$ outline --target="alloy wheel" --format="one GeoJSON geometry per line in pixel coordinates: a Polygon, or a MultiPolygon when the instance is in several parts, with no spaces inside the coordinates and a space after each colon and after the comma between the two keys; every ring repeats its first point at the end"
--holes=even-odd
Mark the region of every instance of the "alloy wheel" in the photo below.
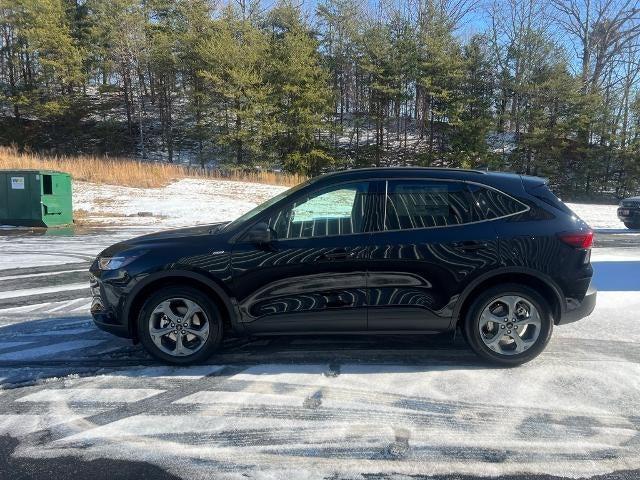
{"type": "Polygon", "coordinates": [[[164,300],[154,308],[149,319],[149,334],[154,344],[164,353],[174,356],[186,356],[194,354],[204,346],[209,337],[210,327],[210,322],[202,307],[195,302],[186,298],[178,297],[164,300]]]}
{"type": "Polygon", "coordinates": [[[530,300],[517,295],[505,295],[493,299],[483,308],[478,325],[480,336],[485,345],[498,354],[507,355],[515,355],[525,352],[535,344],[540,334],[542,323],[539,311],[530,300]]]}

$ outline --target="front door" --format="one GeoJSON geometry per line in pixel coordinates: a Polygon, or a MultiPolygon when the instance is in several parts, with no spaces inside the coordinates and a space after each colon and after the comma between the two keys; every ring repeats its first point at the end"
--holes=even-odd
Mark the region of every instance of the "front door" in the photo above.
{"type": "Polygon", "coordinates": [[[413,330],[420,331],[440,331],[449,328],[453,309],[460,290],[474,277],[495,267],[499,260],[496,234],[490,222],[476,222],[472,199],[466,184],[462,182],[437,180],[390,180],[383,186],[383,231],[372,234],[369,274],[369,307],[368,328],[373,331],[413,330]]]}
{"type": "Polygon", "coordinates": [[[284,206],[270,211],[258,222],[267,222],[275,239],[266,246],[240,240],[234,247],[232,260],[233,280],[243,325],[249,332],[322,332],[367,330],[366,273],[372,209],[370,205],[369,182],[349,182],[302,195],[284,206]]]}

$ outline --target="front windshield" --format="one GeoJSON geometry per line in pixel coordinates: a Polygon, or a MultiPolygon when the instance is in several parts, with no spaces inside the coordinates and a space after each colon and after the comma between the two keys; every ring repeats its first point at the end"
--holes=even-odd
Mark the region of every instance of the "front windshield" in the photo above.
{"type": "Polygon", "coordinates": [[[311,180],[308,180],[284,191],[250,210],[228,224],[223,229],[223,231],[230,231],[257,216],[270,207],[282,199],[308,185],[311,180]]]}

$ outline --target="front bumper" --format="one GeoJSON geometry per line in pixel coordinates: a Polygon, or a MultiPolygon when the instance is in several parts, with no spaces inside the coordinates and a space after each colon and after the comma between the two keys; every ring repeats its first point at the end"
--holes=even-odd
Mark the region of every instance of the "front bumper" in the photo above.
{"type": "Polygon", "coordinates": [[[593,311],[595,309],[597,296],[597,290],[592,281],[589,286],[583,300],[579,302],[576,300],[568,301],[566,309],[557,323],[557,325],[561,325],[577,321],[590,315],[593,311]]]}
{"type": "Polygon", "coordinates": [[[617,215],[620,220],[624,222],[629,222],[633,223],[640,222],[640,209],[633,207],[619,207],[617,211],[617,215]],[[624,214],[621,212],[625,212],[624,214]]]}
{"type": "Polygon", "coordinates": [[[123,316],[121,313],[121,299],[116,290],[111,286],[104,283],[95,273],[99,275],[98,271],[91,271],[90,276],[90,287],[93,299],[92,298],[91,312],[95,325],[102,330],[123,338],[133,338],[127,321],[123,320],[123,316]]]}

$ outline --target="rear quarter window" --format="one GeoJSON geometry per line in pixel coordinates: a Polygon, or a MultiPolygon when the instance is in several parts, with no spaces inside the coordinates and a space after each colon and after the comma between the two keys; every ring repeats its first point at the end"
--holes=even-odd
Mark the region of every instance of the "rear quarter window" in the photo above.
{"type": "Polygon", "coordinates": [[[546,184],[542,184],[531,189],[527,189],[528,193],[534,196],[540,200],[553,207],[569,215],[574,215],[574,212],[565,204],[550,190],[546,184]]]}
{"type": "Polygon", "coordinates": [[[529,207],[510,196],[494,189],[477,185],[470,185],[470,189],[473,197],[477,218],[477,220],[489,220],[513,215],[527,211],[529,207]]]}

